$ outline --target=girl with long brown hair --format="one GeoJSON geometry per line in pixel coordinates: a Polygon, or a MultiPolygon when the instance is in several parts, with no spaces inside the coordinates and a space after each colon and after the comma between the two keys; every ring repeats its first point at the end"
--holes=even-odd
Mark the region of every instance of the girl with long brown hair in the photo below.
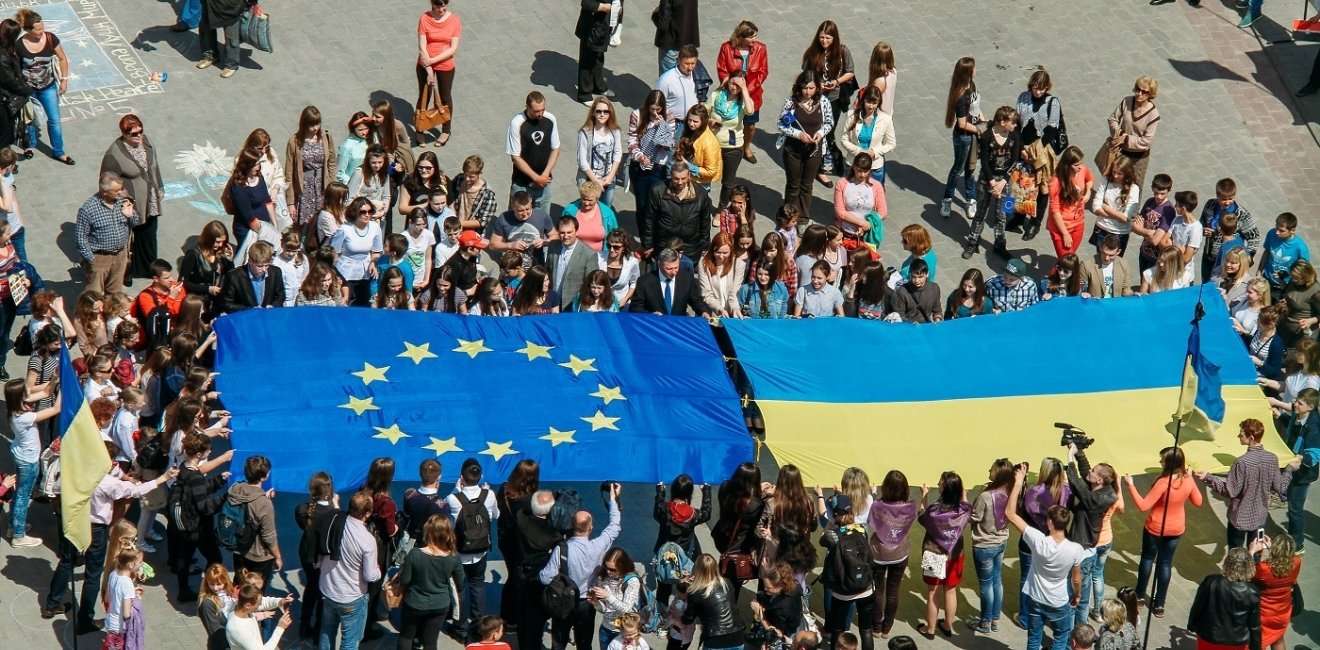
{"type": "Polygon", "coordinates": [[[1162,449],[1160,456],[1161,474],[1144,496],[1137,489],[1131,474],[1123,477],[1135,505],[1143,512],[1149,512],[1142,534],[1142,547],[1136,588],[1142,597],[1150,596],[1149,603],[1155,616],[1163,617],[1165,597],[1170,579],[1174,553],[1186,528],[1185,504],[1189,502],[1197,508],[1203,504],[1203,495],[1193,475],[1187,471],[1185,457],[1181,448],[1175,446],[1162,449]],[[1147,580],[1151,577],[1152,567],[1155,567],[1155,582],[1153,594],[1147,591],[1147,580]]]}
{"type": "Polygon", "coordinates": [[[281,218],[276,225],[281,229],[287,227],[289,218],[288,207],[284,197],[285,187],[285,172],[278,157],[271,147],[271,139],[267,131],[261,128],[257,128],[250,133],[245,140],[240,151],[251,148],[256,150],[262,154],[259,159],[262,178],[266,183],[269,192],[276,203],[274,212],[281,218]]]}
{"type": "Polygon", "coordinates": [[[179,266],[179,277],[188,295],[200,297],[204,301],[208,316],[214,315],[211,311],[212,301],[220,292],[221,281],[225,273],[233,268],[232,258],[235,247],[224,224],[216,219],[204,225],[198,238],[196,246],[184,254],[179,266]]]}
{"type": "Polygon", "coordinates": [[[613,102],[605,97],[597,97],[592,102],[583,125],[578,132],[577,143],[578,164],[577,179],[578,186],[588,180],[598,182],[602,186],[601,202],[613,207],[614,188],[621,161],[624,157],[623,139],[615,114],[613,102]]]}
{"type": "Polygon", "coordinates": [[[983,121],[980,108],[980,98],[974,79],[976,63],[973,57],[963,57],[955,64],[946,101],[945,126],[952,129],[954,160],[949,172],[940,207],[940,216],[950,217],[952,202],[955,196],[959,174],[964,176],[966,204],[966,214],[970,217],[976,213],[976,195],[975,162],[972,151],[975,138],[980,132],[978,125],[983,121]]]}
{"type": "Polygon", "coordinates": [[[821,171],[829,134],[833,132],[835,117],[832,106],[825,98],[820,76],[812,70],[804,70],[796,78],[789,97],[785,100],[778,122],[780,133],[776,141],[776,148],[782,150],[785,175],[784,203],[795,206],[799,215],[809,215],[814,181],[822,179],[822,184],[831,189],[834,185],[821,171]]]}
{"type": "Polygon", "coordinates": [[[675,130],[666,115],[666,97],[662,91],[652,90],[645,98],[641,106],[630,117],[628,133],[629,175],[636,203],[636,213],[644,213],[652,188],[663,181],[666,168],[672,159],[675,145],[675,130]]]}
{"type": "Polygon", "coordinates": [[[1076,253],[1080,246],[1085,224],[1085,205],[1095,183],[1094,175],[1084,162],[1082,150],[1075,146],[1069,146],[1059,157],[1054,173],[1049,182],[1049,218],[1047,226],[1058,259],[1069,253],[1076,253]]]}
{"type": "MultiPolygon", "coordinates": [[[[873,47],[868,64],[868,75],[867,88],[876,88],[880,93],[881,99],[879,109],[891,117],[893,116],[894,100],[896,88],[897,72],[893,50],[889,43],[885,41],[880,41],[873,47]]],[[[858,99],[863,96],[859,92],[858,99]]]]}
{"type": "Polygon", "coordinates": [[[375,122],[373,117],[362,111],[357,111],[350,118],[348,124],[349,134],[340,145],[338,151],[338,163],[336,169],[336,179],[341,183],[347,183],[354,169],[360,166],[369,142],[374,138],[375,122]]]}
{"type": "Polygon", "coordinates": [[[746,274],[744,263],[733,255],[733,237],[728,233],[721,232],[714,236],[708,249],[698,266],[697,280],[708,314],[718,317],[740,318],[742,316],[738,299],[738,291],[746,274]]]}
{"type": "Polygon", "coordinates": [[[323,190],[333,180],[337,162],[337,155],[332,136],[322,128],[321,112],[314,106],[307,106],[301,111],[297,131],[290,137],[286,146],[285,191],[291,217],[299,224],[306,224],[317,216],[322,207],[323,190]]]}
{"type": "MultiPolygon", "coordinates": [[[[824,20],[817,29],[815,37],[802,56],[802,70],[816,72],[822,98],[831,104],[833,116],[842,115],[850,104],[857,85],[851,51],[841,42],[837,25],[832,20],[824,20]]],[[[833,126],[825,132],[824,158],[817,180],[827,188],[833,187],[829,175],[841,175],[844,162],[833,139],[833,126]]]]}
{"type": "MultiPolygon", "coordinates": [[[[504,560],[508,574],[505,585],[523,585],[522,561],[522,550],[517,531],[517,516],[529,508],[532,496],[539,488],[539,463],[532,459],[522,459],[515,465],[508,478],[496,491],[496,500],[500,515],[496,521],[497,529],[497,543],[504,560]]],[[[499,615],[506,620],[517,620],[519,596],[517,589],[501,589],[499,615]]]]}
{"type": "Polygon", "coordinates": [[[983,274],[978,268],[972,268],[965,272],[960,281],[959,289],[950,294],[946,305],[945,320],[951,320],[957,318],[973,317],[993,313],[993,301],[987,296],[983,274]]]}
{"type": "MultiPolygon", "coordinates": [[[[309,544],[308,532],[316,533],[313,527],[318,510],[326,508],[339,509],[339,497],[335,491],[333,479],[330,474],[319,470],[311,476],[308,482],[308,500],[295,507],[295,521],[302,533],[299,549],[303,548],[309,544]]],[[[300,634],[301,638],[312,638],[319,629],[322,617],[323,597],[319,584],[320,572],[319,563],[306,561],[315,558],[300,553],[300,561],[304,577],[304,588],[301,599],[300,634]]],[[[203,583],[204,591],[207,583],[203,583]]]]}
{"type": "MultiPolygon", "coordinates": [[[[389,457],[377,457],[370,465],[366,479],[361,491],[372,498],[372,509],[368,521],[376,536],[377,546],[377,562],[383,576],[389,560],[387,551],[391,542],[401,531],[397,521],[397,505],[390,494],[395,472],[395,461],[389,457]]],[[[368,583],[368,613],[378,611],[383,579],[368,583]]],[[[379,624],[369,614],[366,636],[375,635],[371,628],[380,629],[379,624]]]]}
{"type": "Polygon", "coordinates": [[[265,181],[261,174],[260,162],[263,156],[259,150],[249,148],[242,151],[236,160],[227,189],[233,209],[233,219],[230,227],[241,251],[249,232],[259,237],[263,228],[275,228],[275,215],[273,202],[265,181]]]}

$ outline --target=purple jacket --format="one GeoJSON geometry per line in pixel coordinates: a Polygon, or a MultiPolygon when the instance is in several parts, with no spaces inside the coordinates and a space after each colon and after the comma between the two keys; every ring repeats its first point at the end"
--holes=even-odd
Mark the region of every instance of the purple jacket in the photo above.
{"type": "Polygon", "coordinates": [[[1026,489],[1024,496],[1024,508],[1027,515],[1026,519],[1036,528],[1042,532],[1048,533],[1048,523],[1047,518],[1050,507],[1057,505],[1066,506],[1071,494],[1071,487],[1066,482],[1062,485],[1059,502],[1053,501],[1048,486],[1039,484],[1033,485],[1026,489]]]}
{"type": "Polygon", "coordinates": [[[892,503],[876,500],[871,507],[869,519],[872,530],[871,545],[875,561],[882,564],[892,564],[906,559],[909,553],[909,531],[917,516],[917,508],[915,502],[909,501],[892,503]]]}
{"type": "Polygon", "coordinates": [[[964,531],[970,522],[972,508],[970,504],[964,501],[951,508],[939,503],[929,506],[920,516],[918,520],[926,530],[926,539],[932,542],[951,557],[961,551],[964,531]]]}

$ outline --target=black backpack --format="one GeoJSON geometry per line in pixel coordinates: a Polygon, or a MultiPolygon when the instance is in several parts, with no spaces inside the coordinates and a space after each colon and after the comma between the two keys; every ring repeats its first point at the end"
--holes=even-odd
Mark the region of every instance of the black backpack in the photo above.
{"type": "Polygon", "coordinates": [[[832,590],[840,595],[851,595],[861,593],[873,587],[872,566],[872,554],[867,534],[850,528],[844,528],[838,531],[838,542],[830,554],[829,565],[831,574],[829,582],[832,590]]]}
{"type": "Polygon", "coordinates": [[[571,489],[555,491],[555,501],[547,517],[547,522],[555,529],[561,532],[568,532],[572,530],[573,520],[577,512],[582,510],[580,497],[576,491],[571,489]]]}
{"type": "Polygon", "coordinates": [[[561,620],[570,616],[576,608],[580,594],[578,587],[568,575],[567,550],[567,541],[560,541],[559,569],[557,574],[544,589],[542,593],[542,605],[547,614],[553,619],[561,620]]]}
{"type": "Polygon", "coordinates": [[[138,446],[135,462],[140,469],[164,472],[168,463],[168,450],[163,440],[164,434],[157,432],[138,446]]]}
{"type": "Polygon", "coordinates": [[[455,530],[457,541],[457,548],[460,553],[472,554],[488,551],[491,547],[490,527],[491,523],[489,513],[485,505],[489,490],[483,488],[475,500],[469,499],[461,489],[454,492],[461,505],[456,517],[455,530]]]}
{"type": "Polygon", "coordinates": [[[172,522],[177,530],[187,533],[196,533],[200,520],[200,516],[197,512],[195,505],[187,497],[185,485],[185,477],[197,471],[189,468],[181,468],[179,476],[175,480],[174,484],[169,488],[167,498],[167,516],[172,522]]]}
{"type": "Polygon", "coordinates": [[[154,294],[147,292],[156,305],[144,314],[141,321],[143,339],[146,351],[152,351],[160,347],[168,347],[170,343],[170,336],[172,317],[166,304],[157,300],[154,294]]]}

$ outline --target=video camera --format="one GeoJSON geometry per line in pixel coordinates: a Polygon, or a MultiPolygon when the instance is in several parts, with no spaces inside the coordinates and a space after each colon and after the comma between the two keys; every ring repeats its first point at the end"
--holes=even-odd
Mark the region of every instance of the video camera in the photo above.
{"type": "Polygon", "coordinates": [[[1062,430],[1060,441],[1060,445],[1066,447],[1074,444],[1079,451],[1085,450],[1094,443],[1095,439],[1087,436],[1084,431],[1070,424],[1066,423],[1057,422],[1052,426],[1062,430]]]}

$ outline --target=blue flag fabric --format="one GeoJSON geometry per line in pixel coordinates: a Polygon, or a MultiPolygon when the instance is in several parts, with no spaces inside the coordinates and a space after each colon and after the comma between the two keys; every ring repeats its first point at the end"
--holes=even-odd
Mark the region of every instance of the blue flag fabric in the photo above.
{"type": "Polygon", "coordinates": [[[1208,358],[1203,352],[1201,344],[1200,319],[1192,323],[1187,346],[1187,368],[1184,374],[1182,403],[1180,407],[1180,415],[1187,416],[1194,410],[1200,413],[1215,427],[1223,423],[1226,407],[1222,394],[1223,386],[1220,376],[1220,367],[1208,358]]]}
{"type": "Polygon", "coordinates": [[[246,311],[216,320],[218,389],[231,418],[235,473],[249,455],[263,455],[271,460],[273,488],[302,492],[311,473],[325,469],[341,487],[361,485],[371,460],[384,455],[396,459],[396,478],[412,481],[420,461],[435,457],[453,477],[465,457],[478,458],[490,483],[504,479],[520,459],[538,460],[543,481],[584,481],[659,482],[686,472],[697,482],[719,482],[739,463],[752,459],[752,444],[719,349],[705,320],[644,315],[567,314],[550,317],[495,318],[351,308],[305,307],[246,311]]]}

